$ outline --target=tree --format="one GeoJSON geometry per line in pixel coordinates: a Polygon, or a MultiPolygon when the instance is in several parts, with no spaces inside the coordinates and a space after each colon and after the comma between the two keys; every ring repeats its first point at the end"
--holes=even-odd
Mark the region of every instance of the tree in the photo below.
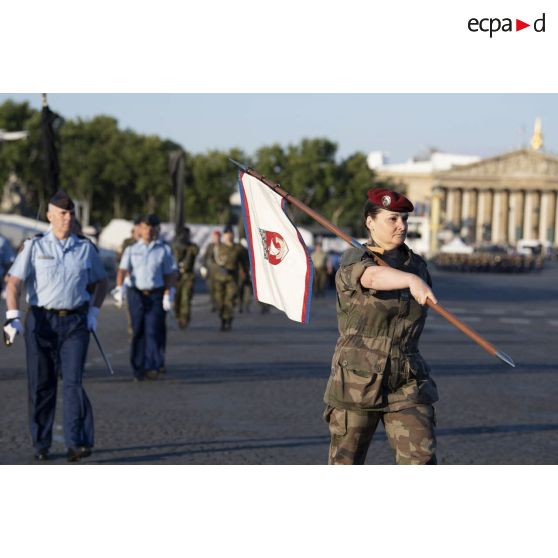
{"type": "Polygon", "coordinates": [[[232,149],[228,152],[212,151],[205,154],[195,154],[187,160],[188,173],[191,183],[186,186],[185,199],[186,208],[185,213],[186,222],[209,222],[226,224],[231,221],[229,197],[237,190],[237,168],[229,161],[229,157],[239,161],[248,161],[246,155],[239,149],[232,149]]]}

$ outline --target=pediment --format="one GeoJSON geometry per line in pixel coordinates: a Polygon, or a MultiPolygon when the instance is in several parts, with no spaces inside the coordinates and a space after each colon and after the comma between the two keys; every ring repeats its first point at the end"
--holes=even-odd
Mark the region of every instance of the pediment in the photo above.
{"type": "Polygon", "coordinates": [[[506,153],[495,157],[484,159],[472,164],[454,167],[446,171],[435,173],[436,178],[443,180],[465,179],[472,178],[480,179],[485,178],[536,178],[547,177],[558,178],[558,156],[526,149],[506,153]]]}

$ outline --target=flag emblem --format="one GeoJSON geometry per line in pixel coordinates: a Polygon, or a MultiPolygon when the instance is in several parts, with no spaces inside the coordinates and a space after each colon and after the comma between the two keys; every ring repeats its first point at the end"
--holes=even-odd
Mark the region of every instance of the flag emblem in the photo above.
{"type": "Polygon", "coordinates": [[[271,265],[277,265],[283,261],[289,250],[286,241],[279,233],[265,230],[259,229],[262,241],[264,253],[264,257],[271,265]]]}
{"type": "Polygon", "coordinates": [[[261,181],[242,171],[239,175],[239,190],[241,197],[243,214],[251,268],[251,276],[255,298],[261,302],[272,305],[286,313],[290,319],[308,324],[312,291],[313,269],[310,257],[303,239],[299,231],[291,221],[285,210],[286,200],[261,181]]]}

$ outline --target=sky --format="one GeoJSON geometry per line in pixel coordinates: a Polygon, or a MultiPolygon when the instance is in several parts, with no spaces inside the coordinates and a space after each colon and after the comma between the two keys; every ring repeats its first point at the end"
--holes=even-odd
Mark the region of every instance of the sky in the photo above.
{"type": "MultiPolygon", "coordinates": [[[[488,157],[526,145],[531,136],[536,116],[541,118],[546,151],[558,152],[558,94],[242,94],[48,94],[48,101],[51,108],[66,117],[89,119],[102,113],[117,118],[120,128],[130,128],[139,133],[152,134],[175,141],[194,154],[214,149],[225,150],[238,146],[250,155],[263,145],[297,143],[303,138],[327,137],[338,144],[338,157],[343,158],[357,151],[368,153],[374,150],[385,151],[392,163],[402,162],[431,147],[447,152],[488,157]]],[[[38,110],[41,105],[40,93],[28,94],[0,94],[0,104],[9,98],[18,101],[28,100],[38,110]]]]}

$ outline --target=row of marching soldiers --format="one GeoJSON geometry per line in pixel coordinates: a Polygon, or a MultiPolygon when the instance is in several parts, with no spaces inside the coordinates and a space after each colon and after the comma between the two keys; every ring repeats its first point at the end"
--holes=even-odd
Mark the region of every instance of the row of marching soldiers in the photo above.
{"type": "MultiPolygon", "coordinates": [[[[207,283],[212,312],[218,312],[221,322],[220,327],[221,331],[227,331],[231,329],[236,306],[240,312],[249,311],[252,297],[252,291],[248,250],[244,245],[234,242],[234,233],[232,227],[226,226],[222,234],[217,228],[212,233],[210,242],[201,256],[199,246],[191,240],[191,230],[185,225],[175,236],[171,248],[178,275],[175,288],[170,290],[172,308],[180,328],[185,330],[191,319],[191,310],[195,279],[195,263],[197,258],[201,257],[200,273],[207,283]]],[[[117,303],[121,304],[127,289],[131,282],[130,278],[124,278],[122,270],[130,265],[126,249],[142,240],[142,219],[136,219],[130,237],[125,239],[118,255],[119,265],[117,280],[117,288],[114,293],[117,303]]],[[[154,236],[159,234],[159,220],[154,214],[147,217],[154,236]]]]}
{"type": "MultiPolygon", "coordinates": [[[[26,240],[15,259],[1,242],[0,264],[2,276],[7,270],[6,295],[6,320],[3,327],[4,343],[11,347],[21,336],[25,338],[28,383],[29,423],[36,461],[48,461],[56,406],[58,378],[62,378],[64,399],[63,412],[63,428],[68,461],[75,462],[90,456],[94,445],[94,428],[92,406],[83,388],[82,381],[90,334],[99,342],[95,332],[108,286],[107,274],[95,245],[78,231],[73,200],[63,191],[58,191],[49,201],[47,215],[50,226],[49,230],[26,240]],[[24,317],[19,298],[25,289],[27,308],[24,317]]],[[[189,319],[193,282],[194,261],[199,252],[198,246],[191,242],[188,228],[180,231],[172,248],[159,238],[160,221],[155,214],[143,216],[135,223],[132,237],[126,242],[119,261],[116,286],[111,293],[120,307],[126,297],[131,329],[130,360],[134,381],[153,380],[165,373],[166,313],[175,308],[182,326],[186,327],[189,319]]],[[[211,244],[205,260],[212,278],[214,301],[220,312],[222,330],[230,330],[238,289],[239,270],[249,277],[249,265],[242,246],[235,243],[232,228],[226,228],[222,239],[211,244]]]]}

